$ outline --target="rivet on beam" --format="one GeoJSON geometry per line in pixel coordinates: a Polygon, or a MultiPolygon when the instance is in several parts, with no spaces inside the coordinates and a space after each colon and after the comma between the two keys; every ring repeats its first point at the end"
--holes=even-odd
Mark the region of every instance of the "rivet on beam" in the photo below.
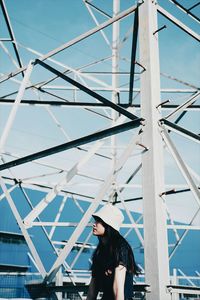
{"type": "Polygon", "coordinates": [[[142,144],[138,142],[136,142],[136,145],[138,145],[145,149],[146,151],[150,149],[149,148],[142,144]]]}
{"type": "Polygon", "coordinates": [[[170,189],[172,190],[165,191],[159,194],[160,198],[161,197],[164,195],[166,195],[174,193],[176,190],[174,189],[170,189]]]}
{"type": "Polygon", "coordinates": [[[165,104],[170,102],[169,98],[168,100],[162,102],[155,107],[157,108],[165,104]]]}
{"type": "Polygon", "coordinates": [[[153,34],[154,35],[158,32],[168,27],[165,25],[155,31],[153,34]]]}
{"type": "Polygon", "coordinates": [[[141,67],[142,69],[143,67],[143,71],[146,71],[146,68],[138,62],[136,60],[134,63],[141,67]]]}

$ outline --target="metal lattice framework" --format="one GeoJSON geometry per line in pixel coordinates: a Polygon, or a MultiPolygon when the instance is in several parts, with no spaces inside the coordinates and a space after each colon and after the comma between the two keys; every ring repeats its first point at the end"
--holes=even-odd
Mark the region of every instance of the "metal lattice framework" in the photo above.
{"type": "Polygon", "coordinates": [[[145,266],[144,271],[146,283],[150,285],[151,292],[147,295],[147,299],[171,299],[170,293],[177,292],[177,287],[170,285],[169,263],[189,230],[200,230],[200,202],[198,166],[199,156],[194,154],[190,165],[189,154],[184,151],[191,142],[197,151],[200,139],[198,132],[199,89],[196,85],[161,72],[160,63],[163,54],[159,52],[158,46],[161,36],[169,27],[158,22],[158,17],[177,28],[197,47],[200,37],[195,30],[181,21],[172,13],[180,11],[189,20],[195,24],[199,24],[199,19],[194,11],[200,7],[196,0],[191,7],[186,7],[176,0],[167,1],[173,12],[166,9],[162,2],[144,0],[122,10],[119,0],[114,0],[112,8],[108,3],[102,8],[98,1],[84,1],[80,4],[91,16],[95,26],[51,51],[43,54],[20,42],[16,37],[5,1],[1,0],[2,20],[7,30],[0,42],[2,56],[5,60],[5,69],[0,78],[2,88],[0,102],[4,114],[1,124],[2,133],[0,140],[1,158],[2,164],[0,165],[2,194],[0,200],[6,198],[10,207],[30,250],[30,257],[41,276],[43,283],[51,283],[56,277],[58,286],[60,273],[68,274],[65,279],[76,283],[86,281],[76,275],[76,266],[86,248],[94,249],[90,228],[92,214],[100,206],[109,201],[123,209],[127,220],[122,229],[126,237],[135,236],[144,254],[145,266]],[[49,244],[54,257],[52,264],[47,267],[42,253],[32,238],[33,229],[41,229],[49,244]],[[187,197],[193,208],[191,212],[183,212],[186,224],[177,224],[172,208],[181,195],[183,203],[187,197]],[[96,60],[90,57],[84,64],[82,59],[76,61],[72,53],[77,45],[82,49],[87,48],[87,42],[93,52],[96,44],[96,60]],[[70,200],[74,207],[73,212],[79,220],[74,222],[69,214],[64,216],[70,200]],[[79,247],[77,254],[69,264],[68,258],[75,246],[79,247]],[[168,245],[167,231],[174,235],[175,242],[172,246],[168,245]],[[42,191],[42,197],[31,196],[30,190],[42,191]],[[15,199],[15,189],[21,190],[20,202],[15,199]],[[173,84],[171,88],[159,87],[161,79],[166,85],[173,84]],[[140,217],[136,220],[132,211],[140,212],[140,217]],[[172,95],[174,100],[171,104],[165,95],[172,95]],[[181,177],[184,183],[178,184],[175,177],[181,177]],[[70,231],[69,237],[66,242],[66,234],[63,228],[70,231]],[[28,208],[24,211],[20,210],[23,205],[28,208]],[[70,53],[73,57],[70,65],[70,53]],[[166,160],[170,165],[166,166],[166,160]]]}

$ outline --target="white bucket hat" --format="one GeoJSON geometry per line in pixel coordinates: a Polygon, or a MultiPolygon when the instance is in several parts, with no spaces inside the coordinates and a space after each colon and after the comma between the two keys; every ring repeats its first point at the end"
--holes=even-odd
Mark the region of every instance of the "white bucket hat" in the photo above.
{"type": "Polygon", "coordinates": [[[109,225],[116,230],[119,231],[121,225],[122,225],[124,218],[124,217],[120,209],[117,208],[117,207],[110,204],[106,204],[98,211],[92,215],[95,219],[95,217],[99,217],[101,219],[107,224],[109,225]]]}

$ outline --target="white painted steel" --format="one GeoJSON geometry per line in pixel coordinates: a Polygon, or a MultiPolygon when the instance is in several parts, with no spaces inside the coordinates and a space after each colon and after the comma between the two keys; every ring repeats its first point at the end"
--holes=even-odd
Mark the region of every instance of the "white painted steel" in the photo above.
{"type": "Polygon", "coordinates": [[[2,189],[6,196],[7,200],[14,215],[18,224],[25,239],[33,257],[36,263],[40,273],[43,278],[45,277],[46,273],[46,271],[38,253],[27,231],[24,226],[23,222],[19,213],[11,196],[10,193],[7,188],[1,176],[0,178],[0,184],[2,189]]]}
{"type": "MultiPolygon", "coordinates": [[[[66,202],[68,197],[69,196],[65,196],[64,198],[63,196],[63,199],[59,208],[59,210],[56,216],[55,221],[55,223],[56,225],[60,218],[66,202]]],[[[49,238],[52,239],[54,233],[56,228],[55,224],[54,226],[53,225],[49,233],[49,238]]]]}
{"type": "MultiPolygon", "coordinates": [[[[177,273],[177,269],[173,269],[172,284],[174,285],[178,285],[177,273]]],[[[179,296],[178,293],[173,293],[172,296],[172,300],[179,300],[179,296]]]]}
{"type": "Polygon", "coordinates": [[[16,61],[5,46],[4,43],[3,44],[0,40],[0,46],[7,55],[16,68],[18,68],[18,63],[16,61]]]}
{"type": "MultiPolygon", "coordinates": [[[[119,83],[118,73],[119,69],[119,39],[120,31],[119,22],[115,22],[112,27],[112,80],[112,102],[116,104],[117,104],[118,100],[118,93],[117,91],[119,83]]],[[[115,189],[117,175],[115,172],[115,168],[117,156],[116,145],[117,147],[117,138],[114,134],[112,137],[111,135],[111,159],[112,157],[111,165],[111,169],[112,167],[114,173],[113,175],[112,190],[109,199],[112,203],[113,199],[116,190],[115,189]]],[[[113,0],[113,17],[115,17],[119,14],[120,8],[120,0],[113,0]]],[[[111,116],[112,122],[111,126],[113,126],[117,119],[119,115],[119,113],[114,110],[111,110],[111,116]]]]}
{"type": "MultiPolygon", "coordinates": [[[[122,12],[114,18],[112,18],[107,21],[83,34],[72,40],[51,51],[46,54],[39,57],[39,59],[43,61],[50,58],[51,57],[60,52],[88,37],[103,29],[117,21],[127,16],[132,13],[136,10],[137,6],[133,6],[128,9],[122,12]]],[[[13,72],[12,71],[12,76],[14,76],[26,70],[27,66],[25,66],[13,72]]],[[[10,74],[6,75],[0,80],[0,82],[2,82],[10,77],[10,74]]]]}
{"type": "Polygon", "coordinates": [[[93,155],[101,146],[103,142],[102,141],[98,141],[87,153],[82,159],[71,168],[69,172],[66,173],[68,174],[64,176],[48,194],[41,200],[29,214],[25,217],[24,222],[25,226],[29,227],[31,223],[48,205],[48,204],[52,202],[55,197],[65,185],[71,181],[73,177],[74,177],[84,164],[86,164],[88,161],[93,155]]]}
{"type": "Polygon", "coordinates": [[[183,30],[198,41],[200,41],[200,35],[195,32],[179,20],[167,11],[162,7],[158,5],[157,4],[157,8],[159,12],[172,22],[183,30]]]}
{"type": "MultiPolygon", "coordinates": [[[[83,0],[83,1],[87,8],[92,18],[97,26],[98,26],[100,25],[91,8],[90,7],[90,6],[87,2],[83,0]]],[[[104,31],[102,30],[100,30],[100,32],[106,43],[110,48],[111,46],[109,40],[106,35],[104,31]]]]}
{"type": "Polygon", "coordinates": [[[64,44],[57,48],[52,51],[49,52],[45,55],[39,58],[43,61],[45,60],[50,57],[51,57],[56,54],[73,45],[88,37],[101,30],[112,24],[117,21],[118,21],[123,18],[124,18],[132,13],[136,10],[137,6],[135,5],[122,12],[116,16],[112,18],[111,18],[100,25],[79,36],[71,41],[64,44]]]}
{"type": "Polygon", "coordinates": [[[25,75],[20,86],[19,90],[12,108],[7,121],[2,135],[0,139],[0,152],[2,151],[5,144],[11,128],[15,118],[15,116],[19,107],[19,105],[21,101],[24,94],[25,89],[30,77],[33,67],[32,61],[30,61],[26,70],[25,75]]]}
{"type": "Polygon", "coordinates": [[[177,165],[186,181],[194,196],[194,197],[200,207],[200,193],[196,185],[187,168],[183,160],[179,154],[167,132],[165,128],[163,128],[161,132],[161,134],[166,144],[177,165]]]}
{"type": "Polygon", "coordinates": [[[169,114],[166,117],[165,115],[165,119],[168,119],[175,116],[177,113],[181,113],[181,112],[195,101],[197,100],[200,95],[200,92],[196,92],[195,94],[190,97],[187,101],[179,106],[169,114]]]}
{"type": "MultiPolygon", "coordinates": [[[[109,173],[104,183],[102,184],[100,189],[97,195],[85,213],[83,217],[80,221],[80,222],[72,234],[69,240],[67,245],[64,247],[55,263],[54,264],[48,274],[45,280],[45,281],[50,282],[52,281],[59,268],[63,263],[69,254],[73,246],[76,242],[83,231],[85,227],[88,223],[92,215],[98,207],[101,201],[112,183],[113,179],[113,170],[111,170],[110,175],[109,173]]],[[[127,160],[136,145],[136,140],[137,142],[138,135],[136,135],[131,141],[127,148],[123,153],[119,159],[116,164],[116,171],[117,171],[122,168],[122,167],[127,160]]]]}
{"type": "MultiPolygon", "coordinates": [[[[129,219],[131,223],[131,224],[136,225],[137,225],[132,215],[131,214],[130,210],[128,209],[125,202],[124,201],[123,197],[122,197],[120,192],[118,188],[117,191],[117,193],[120,200],[124,208],[129,219]]],[[[144,247],[144,240],[138,228],[136,227],[138,226],[134,226],[134,230],[142,246],[144,247]]]]}
{"type": "Polygon", "coordinates": [[[142,168],[143,200],[144,238],[145,276],[145,282],[151,286],[151,292],[146,295],[147,300],[169,300],[170,296],[166,291],[166,286],[169,282],[168,242],[167,240],[166,217],[165,207],[159,195],[164,189],[163,166],[163,148],[161,139],[158,130],[158,121],[160,117],[159,113],[156,108],[160,101],[160,75],[159,60],[158,41],[157,34],[152,34],[158,29],[157,20],[157,7],[154,1],[145,0],[139,9],[139,31],[140,53],[140,63],[145,67],[146,71],[141,74],[141,112],[142,116],[145,120],[145,126],[142,141],[142,143],[150,149],[142,155],[142,168]]]}
{"type": "MultiPolygon", "coordinates": [[[[178,272],[182,275],[185,280],[187,280],[190,285],[195,287],[196,286],[191,279],[188,278],[188,275],[187,277],[181,269],[178,269],[178,272]]],[[[199,292],[200,292],[200,291],[199,290],[199,292]]]]}
{"type": "Polygon", "coordinates": [[[167,130],[167,128],[171,131],[176,133],[181,136],[185,137],[190,140],[196,143],[200,143],[200,140],[199,140],[196,138],[192,136],[190,136],[190,135],[175,128],[174,128],[167,124],[164,124],[163,128],[164,126],[167,130]]]}
{"type": "MultiPolygon", "coordinates": [[[[166,189],[170,185],[166,185],[164,190],[162,174],[163,169],[162,160],[158,159],[158,152],[162,152],[160,144],[160,138],[157,131],[157,122],[159,119],[159,112],[155,112],[155,108],[159,101],[158,89],[159,84],[158,73],[158,67],[157,34],[153,37],[153,32],[157,31],[157,25],[154,18],[156,14],[154,7],[155,4],[160,12],[194,38],[199,39],[199,35],[186,26],[173,16],[156,4],[156,1],[144,0],[145,2],[140,8],[142,12],[139,13],[145,17],[140,24],[140,30],[143,34],[149,32],[149,48],[142,42],[140,46],[141,54],[146,71],[141,75],[142,81],[141,87],[142,107],[142,117],[146,118],[146,126],[143,140],[144,144],[149,147],[149,151],[143,155],[144,174],[143,187],[145,214],[144,213],[145,224],[138,224],[130,217],[130,213],[119,192],[119,196],[132,224],[123,224],[122,228],[128,228],[137,232],[139,228],[145,228],[145,243],[146,277],[152,285],[151,289],[152,293],[147,295],[147,299],[159,300],[170,299],[163,296],[164,285],[168,284],[168,271],[165,248],[167,248],[166,237],[166,228],[169,230],[185,230],[184,237],[191,230],[200,230],[200,226],[193,226],[191,220],[191,224],[179,225],[175,225],[172,218],[171,225],[165,226],[165,215],[162,203],[162,197],[158,198],[158,194],[166,189]],[[148,15],[148,12],[144,12],[146,5],[152,6],[154,11],[152,15],[148,15]],[[150,179],[156,183],[156,186],[149,186],[150,179]],[[155,284],[157,284],[158,294],[155,290],[155,284]],[[150,259],[153,259],[152,264],[148,264],[150,259]],[[154,253],[153,251],[156,247],[159,248],[154,253]],[[155,261],[155,268],[151,267],[155,261]],[[153,160],[156,156],[157,161],[153,160]],[[153,238],[152,242],[149,238],[153,238]]],[[[113,173],[108,176],[109,183],[105,182],[95,199],[87,199],[82,197],[83,200],[96,204],[91,204],[91,209],[86,214],[86,221],[83,217],[81,223],[59,222],[59,218],[62,211],[62,203],[54,222],[33,222],[44,209],[47,205],[42,200],[39,204],[39,208],[33,209],[33,215],[27,216],[28,225],[33,226],[48,226],[52,227],[48,238],[51,243],[55,244],[51,239],[55,228],[62,226],[72,226],[77,228],[66,246],[60,254],[57,260],[48,275],[46,279],[51,281],[59,268],[63,263],[66,270],[71,269],[66,264],[65,258],[76,243],[78,238],[85,226],[92,226],[88,221],[91,213],[100,202],[101,198],[109,189],[113,185],[114,189],[123,187],[131,189],[136,187],[141,189],[141,185],[132,184],[116,183],[116,179],[113,174],[121,168],[115,169],[115,164],[119,165],[121,161],[116,161],[116,155],[118,148],[115,144],[115,137],[113,137],[112,149],[113,151],[113,173]]],[[[117,92],[128,92],[128,88],[118,87],[117,76],[113,75],[113,79],[112,86],[86,73],[81,73],[80,68],[76,70],[51,58],[55,54],[73,45],[97,32],[101,32],[108,25],[113,24],[113,72],[117,73],[118,67],[117,65],[119,56],[117,42],[115,48],[115,38],[119,33],[118,23],[120,19],[134,11],[133,6],[126,15],[128,10],[123,12],[118,15],[117,10],[113,17],[107,21],[56,49],[44,55],[34,50],[26,48],[43,60],[47,59],[55,64],[72,72],[83,81],[83,78],[88,79],[102,86],[90,87],[92,90],[105,91],[112,91],[114,103],[117,98],[117,92]]],[[[65,196],[67,195],[59,189],[59,183],[64,185],[79,173],[77,166],[82,167],[81,163],[85,164],[84,159],[70,169],[67,177],[58,183],[45,181],[47,187],[39,187],[31,186],[31,184],[40,184],[39,180],[33,180],[27,183],[28,187],[48,192],[47,196],[50,203],[57,194],[65,196]],[[54,186],[51,192],[46,188],[54,186]]],[[[169,147],[187,182],[200,205],[199,192],[191,176],[195,172],[190,171],[188,166],[184,164],[171,141],[168,135],[165,139],[163,135],[164,140],[168,142],[169,147]]],[[[161,93],[195,93],[183,104],[169,114],[166,118],[170,118],[188,109],[188,106],[195,102],[200,94],[195,86],[187,83],[190,89],[162,89],[161,93]]],[[[30,87],[29,83],[25,85],[25,80],[21,81],[11,77],[25,70],[28,72],[27,66],[7,75],[3,76],[0,82],[8,79],[21,85],[20,87],[21,95],[17,95],[19,104],[23,96],[24,89],[30,87]]],[[[22,227],[24,236],[28,234],[17,211],[13,201],[9,195],[14,187],[6,190],[11,208],[22,227]]],[[[68,87],[52,85],[46,85],[44,89],[49,89],[74,90],[75,96],[75,102],[78,98],[78,91],[76,87],[68,87]]],[[[5,143],[14,119],[15,112],[13,115],[4,131],[4,140],[0,140],[0,147],[2,150],[5,143]]],[[[47,108],[48,111],[56,124],[62,131],[66,138],[70,139],[52,112],[47,108]]],[[[81,253],[81,249],[71,265],[72,268],[81,253]]],[[[22,182],[36,178],[40,176],[33,176],[28,178],[24,178],[22,182]]],[[[170,187],[185,188],[185,185],[174,185],[170,187]]],[[[37,266],[35,258],[39,259],[36,252],[32,258],[37,266]]],[[[114,0],[113,5],[119,4],[119,0],[114,0]]],[[[45,166],[45,164],[34,162],[32,164],[36,164],[45,166]]],[[[113,119],[115,119],[116,112],[112,112],[113,119]]],[[[110,108],[104,108],[108,113],[110,113],[110,108]]],[[[76,282],[80,279],[73,275],[76,282]]],[[[199,213],[199,209],[195,214],[194,219],[199,213]]],[[[133,90],[140,92],[139,88],[133,90]]],[[[197,173],[195,179],[199,180],[197,173]]],[[[2,194],[0,200],[6,195],[2,194]]],[[[187,291],[185,293],[192,293],[192,291],[187,291]]],[[[19,43],[13,41],[17,46],[19,43]]],[[[16,107],[17,97],[14,106],[16,107]]],[[[175,79],[180,83],[185,83],[175,79]]],[[[83,85],[88,85],[85,81],[83,85]]],[[[121,122],[121,117],[117,122],[121,122]]],[[[58,255],[58,250],[54,250],[58,255]]],[[[4,46],[4,52],[7,52],[4,46]]],[[[84,184],[86,187],[90,184],[84,184]]],[[[181,242],[183,238],[178,239],[181,242]]],[[[146,37],[144,35],[141,40],[146,37]]],[[[48,167],[56,168],[48,165],[48,167]]],[[[89,239],[89,235],[85,242],[89,239]]],[[[32,250],[34,253],[34,245],[32,250]]],[[[182,289],[179,293],[183,293],[182,289]]],[[[160,110],[165,109],[160,107],[160,110]]],[[[188,277],[183,274],[183,277],[188,277]]],[[[123,116],[123,123],[125,119],[123,116]]]]}
{"type": "MultiPolygon", "coordinates": [[[[105,140],[101,140],[103,141],[98,141],[93,145],[85,156],[67,172],[67,175],[58,182],[54,187],[45,197],[45,198],[40,201],[35,207],[24,219],[24,223],[26,227],[29,227],[33,220],[47,207],[49,203],[53,201],[54,198],[66,184],[70,182],[70,181],[78,172],[88,161],[100,147],[104,144],[105,140]]],[[[126,116],[122,116],[116,120],[115,125],[123,124],[126,119],[126,116]]],[[[131,108],[130,110],[127,111],[131,111],[131,108]]]]}
{"type": "MultiPolygon", "coordinates": [[[[14,185],[12,186],[8,189],[9,194],[10,193],[18,186],[16,185],[14,185]]],[[[5,192],[4,194],[3,192],[0,197],[0,201],[4,199],[6,196],[5,192]]]]}
{"type": "Polygon", "coordinates": [[[92,234],[92,229],[86,238],[80,249],[75,257],[72,262],[70,266],[72,268],[72,270],[77,261],[83,251],[87,246],[87,244],[91,237],[93,233],[92,234]]]}

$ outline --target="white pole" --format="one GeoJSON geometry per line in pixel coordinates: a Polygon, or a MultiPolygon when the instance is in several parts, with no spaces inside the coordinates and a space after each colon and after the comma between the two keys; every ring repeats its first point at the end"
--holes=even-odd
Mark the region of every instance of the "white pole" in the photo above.
{"type": "Polygon", "coordinates": [[[146,123],[144,129],[142,140],[143,145],[147,146],[150,149],[142,155],[142,167],[143,203],[144,233],[145,279],[146,283],[150,284],[151,292],[146,295],[146,300],[170,300],[170,294],[166,292],[166,287],[169,283],[169,272],[168,247],[166,221],[166,211],[162,200],[159,195],[164,189],[163,162],[163,146],[158,127],[158,121],[161,116],[156,108],[160,101],[160,73],[159,62],[158,35],[153,33],[158,29],[157,20],[157,16],[156,1],[144,0],[143,4],[139,8],[139,32],[140,64],[144,66],[146,71],[141,74],[141,113],[146,123]]]}
{"type": "MultiPolygon", "coordinates": [[[[112,102],[116,104],[118,103],[118,95],[117,90],[119,83],[118,84],[119,79],[117,74],[119,70],[119,29],[120,29],[119,25],[119,21],[114,23],[113,22],[112,45],[112,102]]],[[[111,150],[112,164],[111,168],[113,169],[115,174],[113,177],[113,190],[111,196],[112,197],[113,197],[115,192],[116,192],[115,188],[116,182],[116,177],[115,168],[117,155],[116,146],[116,141],[117,137],[115,135],[111,136],[111,150]]],[[[119,14],[120,10],[120,0],[113,0],[113,18],[114,18],[119,14]]],[[[112,126],[115,123],[119,115],[115,110],[112,110],[111,112],[112,122],[112,126]]],[[[112,198],[111,201],[113,200],[112,198]]]]}

